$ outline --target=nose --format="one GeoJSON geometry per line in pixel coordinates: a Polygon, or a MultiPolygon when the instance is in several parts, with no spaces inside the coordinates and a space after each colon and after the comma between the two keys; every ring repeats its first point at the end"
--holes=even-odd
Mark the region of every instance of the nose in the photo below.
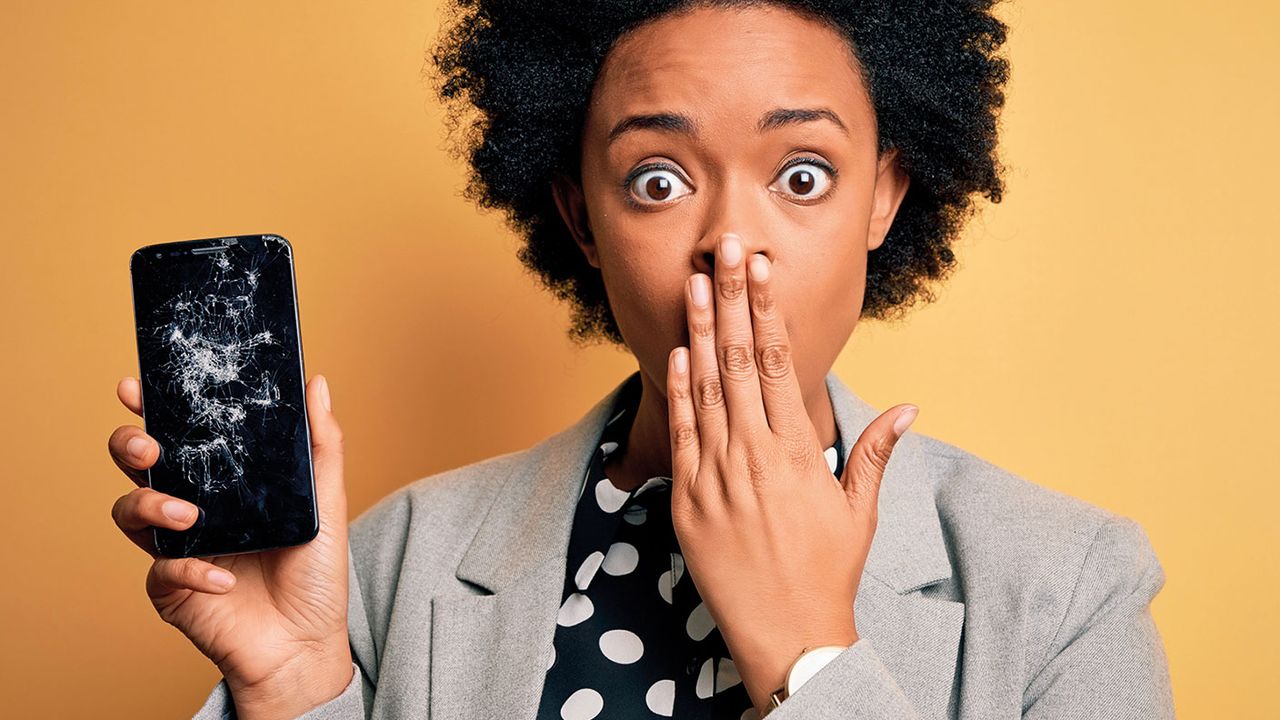
{"type": "Polygon", "coordinates": [[[743,245],[743,264],[755,253],[763,253],[771,263],[775,262],[773,241],[765,230],[768,226],[768,208],[761,205],[762,200],[768,200],[759,195],[750,181],[736,177],[733,173],[728,173],[723,183],[707,190],[714,194],[707,205],[706,213],[703,219],[703,231],[691,253],[691,263],[696,271],[714,277],[718,245],[725,235],[736,235],[743,245]]]}

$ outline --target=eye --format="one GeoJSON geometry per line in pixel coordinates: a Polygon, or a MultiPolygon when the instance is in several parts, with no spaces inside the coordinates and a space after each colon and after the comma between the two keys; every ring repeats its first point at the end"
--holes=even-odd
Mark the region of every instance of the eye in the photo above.
{"type": "Polygon", "coordinates": [[[829,164],[816,158],[795,158],[786,165],[778,176],[782,187],[781,192],[803,200],[815,200],[825,196],[833,184],[836,173],[835,168],[829,164]]]}
{"type": "Polygon", "coordinates": [[[664,203],[686,195],[688,186],[673,166],[662,164],[641,166],[632,172],[624,182],[624,187],[628,194],[628,200],[637,205],[654,205],[664,203]]]}

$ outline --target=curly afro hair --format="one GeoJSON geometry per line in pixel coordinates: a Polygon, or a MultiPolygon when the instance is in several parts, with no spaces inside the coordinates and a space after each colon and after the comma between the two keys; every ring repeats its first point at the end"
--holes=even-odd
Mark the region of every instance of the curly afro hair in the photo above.
{"type": "Polygon", "coordinates": [[[930,283],[946,278],[957,264],[951,246],[973,208],[972,196],[978,193],[998,204],[1003,192],[1002,168],[996,154],[998,116],[1008,75],[1008,61],[998,54],[1008,28],[990,12],[997,0],[563,0],[545,3],[523,0],[454,0],[444,28],[429,56],[436,71],[435,90],[446,107],[446,125],[455,142],[453,155],[466,158],[472,171],[463,195],[483,208],[503,209],[508,223],[526,241],[517,258],[574,311],[569,338],[579,344],[602,338],[626,346],[609,306],[600,272],[588,264],[559,214],[551,185],[557,175],[580,178],[580,136],[592,87],[607,52],[622,34],[665,13],[696,7],[766,4],[787,8],[830,25],[848,39],[873,102],[880,153],[895,147],[910,183],[885,242],[868,255],[867,285],[861,317],[895,320],[919,300],[935,301],[930,283]]]}

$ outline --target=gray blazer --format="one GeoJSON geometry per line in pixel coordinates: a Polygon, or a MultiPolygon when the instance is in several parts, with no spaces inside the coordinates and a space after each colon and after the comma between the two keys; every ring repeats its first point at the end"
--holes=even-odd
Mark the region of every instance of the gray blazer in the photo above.
{"type": "MultiPolygon", "coordinates": [[[[908,431],[893,451],[880,490],[878,524],[854,605],[861,638],[770,713],[770,720],[873,718],[1164,718],[1174,716],[1166,656],[1148,605],[1164,584],[1164,572],[1143,530],[1135,521],[1027,481],[936,438],[908,431]]],[[[622,383],[573,424],[536,445],[418,480],[386,496],[350,523],[349,633],[356,672],[343,694],[301,716],[307,720],[405,719],[534,719],[551,653],[560,601],[573,511],[589,458],[622,383]]],[[[846,454],[878,412],[829,372],[826,381],[846,454]]],[[[194,718],[220,720],[236,716],[225,682],[221,680],[194,718]]]]}

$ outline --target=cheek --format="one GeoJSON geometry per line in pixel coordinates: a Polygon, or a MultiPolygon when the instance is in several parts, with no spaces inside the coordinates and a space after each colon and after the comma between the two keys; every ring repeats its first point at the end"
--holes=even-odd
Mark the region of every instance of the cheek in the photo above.
{"type": "Polygon", "coordinates": [[[662,255],[659,249],[612,239],[608,246],[601,249],[601,270],[613,313],[625,338],[632,345],[651,343],[653,338],[660,338],[674,346],[677,331],[684,327],[684,284],[687,278],[677,270],[685,265],[678,259],[662,255]]]}
{"type": "Polygon", "coordinates": [[[797,350],[821,351],[826,344],[844,341],[839,335],[846,332],[860,314],[865,276],[865,253],[860,253],[846,241],[824,245],[825,250],[811,250],[800,264],[781,269],[774,282],[774,293],[779,312],[786,322],[790,339],[797,350]]]}
{"type": "Polygon", "coordinates": [[[625,294],[651,302],[658,298],[670,295],[672,286],[680,282],[673,277],[672,268],[679,267],[676,258],[665,255],[663,245],[645,237],[612,233],[598,237],[599,256],[606,286],[625,294]]]}

